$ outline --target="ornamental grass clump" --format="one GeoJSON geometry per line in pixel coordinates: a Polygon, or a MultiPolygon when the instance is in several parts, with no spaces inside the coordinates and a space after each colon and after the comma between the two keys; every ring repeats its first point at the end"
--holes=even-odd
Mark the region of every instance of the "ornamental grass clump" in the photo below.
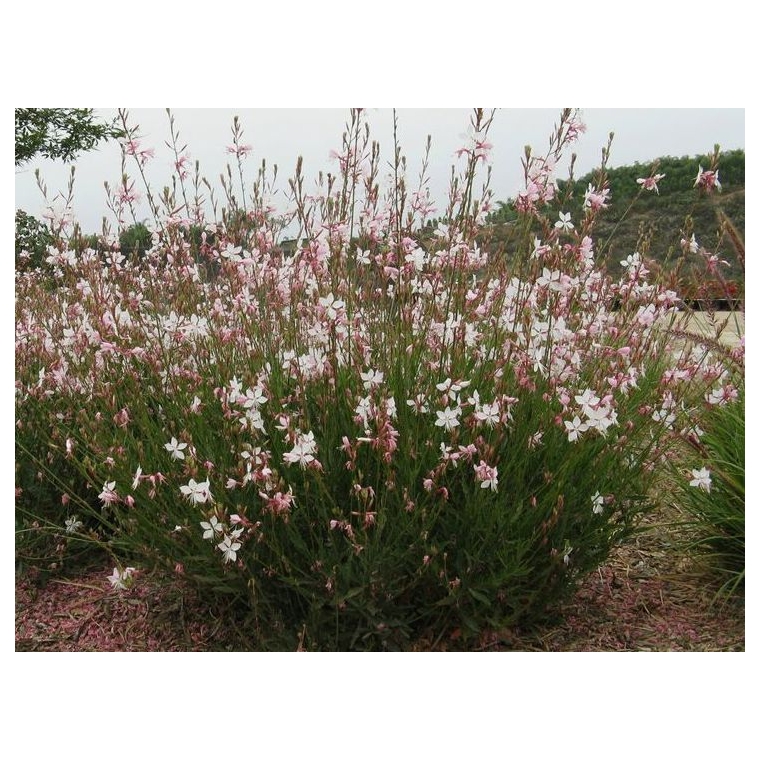
{"type": "MultiPolygon", "coordinates": [[[[684,451],[670,459],[667,475],[676,486],[672,491],[676,507],[686,515],[680,526],[685,536],[684,548],[715,577],[719,584],[715,600],[743,600],[745,575],[745,385],[743,310],[744,289],[734,288],[722,273],[729,263],[713,250],[701,245],[692,234],[690,240],[682,239],[681,244],[701,260],[702,272],[697,285],[690,287],[692,292],[708,291],[718,294],[719,301],[731,307],[728,313],[717,314],[710,305],[703,315],[701,331],[675,330],[673,334],[688,338],[701,347],[707,362],[716,362],[724,367],[720,385],[706,393],[694,413],[698,422],[686,433],[684,451]]],[[[743,281],[745,256],[744,241],[730,219],[722,211],[718,211],[719,239],[725,238],[734,250],[743,281]]],[[[707,173],[700,167],[695,185],[721,188],[714,164],[707,173]]]]}
{"type": "MultiPolygon", "coordinates": [[[[489,157],[489,116],[477,109],[453,176],[448,206],[433,225],[424,167],[413,192],[397,145],[389,178],[380,178],[380,147],[370,142],[361,111],[352,111],[337,159],[339,170],[308,189],[299,164],[289,187],[289,211],[278,216],[265,164],[248,198],[241,165],[250,152],[236,121],[230,151],[238,165],[223,180],[227,206],[206,219],[197,165],[193,180],[178,150],[175,182],[158,201],[144,185],[156,217],[152,248],[129,260],[116,248],[74,254],[62,240],[48,250],[53,279],[34,271],[17,277],[16,334],[17,472],[38,473],[51,494],[42,524],[35,513],[44,507],[22,484],[16,507],[23,523],[57,531],[107,548],[136,584],[141,571],[161,567],[206,590],[209,598],[240,614],[253,649],[404,649],[539,622],[624,540],[651,506],[646,496],[653,474],[678,437],[693,428],[692,411],[703,395],[724,388],[723,368],[689,345],[672,351],[668,332],[680,303],[676,293],[649,280],[644,260],[632,251],[618,278],[595,264],[594,222],[610,202],[602,168],[597,184],[584,189],[583,216],[569,219],[552,168],[584,129],[575,112],[563,112],[544,157],[527,154],[513,237],[521,255],[509,257],[489,242],[485,220],[491,204],[488,177],[478,184],[489,157]],[[288,223],[298,229],[296,250],[286,251],[278,238],[288,223]]],[[[121,189],[112,193],[112,206],[123,223],[135,191],[125,171],[121,189]]],[[[141,168],[150,159],[125,117],[125,153],[141,168]]]]}
{"type": "Polygon", "coordinates": [[[719,582],[715,600],[743,600],[745,577],[745,419],[744,384],[737,389],[737,397],[730,399],[706,397],[708,408],[701,417],[699,437],[692,435],[687,438],[692,455],[674,459],[670,474],[678,485],[674,493],[677,505],[687,515],[681,526],[687,536],[685,543],[686,550],[719,582]]]}

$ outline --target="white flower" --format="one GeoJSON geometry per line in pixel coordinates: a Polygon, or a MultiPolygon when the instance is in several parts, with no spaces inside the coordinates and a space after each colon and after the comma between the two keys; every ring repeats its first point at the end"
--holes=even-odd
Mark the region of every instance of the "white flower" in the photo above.
{"type": "Polygon", "coordinates": [[[267,398],[260,387],[256,385],[256,387],[247,389],[245,395],[243,403],[244,408],[249,409],[254,409],[258,410],[267,400],[267,398]]]}
{"type": "Polygon", "coordinates": [[[142,474],[142,470],[141,466],[138,466],[132,484],[132,491],[136,490],[140,483],[142,474]]]}
{"type": "Polygon", "coordinates": [[[295,445],[291,451],[283,454],[283,460],[287,463],[298,463],[304,469],[310,462],[314,461],[314,457],[304,445],[299,443],[295,445]]]}
{"type": "Polygon", "coordinates": [[[83,526],[82,522],[78,520],[76,515],[72,517],[65,520],[66,533],[75,533],[83,526]]]}
{"type": "Polygon", "coordinates": [[[458,426],[460,422],[458,418],[461,410],[457,407],[453,409],[447,406],[445,410],[441,411],[435,411],[438,418],[435,423],[436,426],[442,427],[446,430],[449,431],[458,426]]]}
{"type": "Polygon", "coordinates": [[[571,215],[569,212],[565,214],[561,212],[559,214],[559,220],[555,223],[554,227],[560,229],[563,231],[567,232],[574,229],[574,225],[571,220],[571,215]]]}
{"type": "Polygon", "coordinates": [[[591,408],[599,404],[601,400],[598,397],[593,390],[588,388],[584,390],[583,394],[574,396],[575,401],[582,406],[585,414],[587,408],[591,408]]]}
{"type": "Polygon", "coordinates": [[[582,423],[578,416],[576,415],[571,422],[565,420],[564,425],[568,432],[568,439],[570,442],[577,441],[580,433],[585,432],[588,428],[587,423],[582,423]]]}
{"type": "Polygon", "coordinates": [[[408,399],[406,402],[407,406],[413,408],[416,413],[424,413],[429,411],[429,407],[428,407],[426,402],[426,398],[424,394],[417,394],[414,399],[408,399]]]}
{"type": "Polygon", "coordinates": [[[311,431],[305,434],[299,435],[298,439],[292,450],[283,454],[283,460],[287,463],[297,463],[303,468],[315,460],[314,454],[317,450],[317,445],[314,439],[314,435],[311,431]]]}
{"type": "Polygon", "coordinates": [[[223,528],[220,524],[216,516],[212,516],[208,522],[202,521],[199,525],[204,529],[203,538],[204,540],[213,539],[215,533],[223,533],[223,528]]]}
{"type": "Polygon", "coordinates": [[[324,309],[326,318],[331,321],[335,321],[341,311],[345,310],[345,302],[335,298],[331,291],[326,297],[319,297],[319,303],[324,309]]]}
{"type": "Polygon", "coordinates": [[[171,453],[173,459],[183,460],[185,456],[182,450],[187,447],[187,443],[179,443],[175,437],[172,437],[171,441],[165,444],[164,448],[171,453]]]}
{"type": "Polygon", "coordinates": [[[602,435],[606,435],[606,430],[611,426],[617,423],[617,412],[608,405],[600,405],[597,407],[584,407],[583,411],[587,419],[585,423],[589,429],[597,429],[602,435]]]}
{"type": "Polygon", "coordinates": [[[242,384],[235,376],[230,382],[230,390],[228,395],[230,402],[235,403],[241,395],[242,388],[242,384]]]}
{"type": "Polygon", "coordinates": [[[242,247],[240,246],[235,247],[232,243],[228,243],[225,249],[220,252],[220,256],[234,262],[238,262],[242,261],[242,247]]]}
{"type": "Polygon", "coordinates": [[[639,269],[642,264],[642,259],[640,253],[634,251],[634,253],[626,257],[626,259],[620,261],[621,265],[625,268],[631,270],[639,269]]]}
{"type": "Polygon", "coordinates": [[[364,425],[366,426],[373,413],[372,412],[372,405],[370,396],[360,399],[355,409],[354,414],[362,420],[364,425]]]}
{"type": "Polygon", "coordinates": [[[690,482],[690,486],[699,488],[709,493],[711,485],[711,480],[710,471],[706,468],[701,468],[700,470],[692,469],[691,471],[693,478],[690,482]]]}
{"type": "Polygon", "coordinates": [[[498,401],[496,401],[492,404],[484,404],[480,406],[480,409],[475,412],[475,418],[482,422],[484,422],[490,427],[494,427],[500,420],[500,410],[498,401]]]}
{"type": "Polygon", "coordinates": [[[418,272],[422,271],[426,262],[427,255],[423,249],[416,246],[412,251],[405,256],[405,262],[413,265],[414,269],[418,272]]]}
{"type": "Polygon", "coordinates": [[[603,513],[604,497],[597,491],[592,497],[593,513],[599,515],[603,513]]]}
{"type": "Polygon", "coordinates": [[[234,531],[229,535],[225,535],[223,541],[216,546],[223,552],[225,563],[235,561],[237,556],[237,551],[241,548],[242,544],[236,540],[239,535],[239,531],[234,531]]]}
{"type": "Polygon", "coordinates": [[[663,423],[666,428],[671,429],[676,419],[676,414],[664,407],[659,410],[654,411],[652,414],[652,419],[656,422],[663,423]]]}
{"type": "Polygon", "coordinates": [[[202,504],[213,499],[210,490],[210,485],[208,480],[198,483],[192,477],[187,485],[180,486],[181,492],[194,504],[202,504]]]}
{"type": "Polygon", "coordinates": [[[374,386],[378,386],[382,383],[384,376],[383,372],[370,369],[366,372],[360,373],[360,376],[363,381],[363,385],[365,389],[369,389],[374,386]]]}
{"type": "Polygon", "coordinates": [[[126,567],[123,571],[119,571],[118,568],[114,567],[112,575],[108,577],[108,579],[114,589],[125,590],[132,585],[132,576],[135,571],[135,567],[126,567]]]}
{"type": "Polygon", "coordinates": [[[455,382],[448,378],[444,382],[436,384],[436,388],[443,393],[447,394],[450,399],[454,401],[456,400],[460,391],[466,388],[470,385],[470,381],[459,380],[455,382]]]}
{"type": "Polygon", "coordinates": [[[705,395],[705,398],[708,404],[712,405],[716,405],[720,406],[725,405],[726,401],[722,388],[715,388],[710,391],[710,393],[705,395]]]}

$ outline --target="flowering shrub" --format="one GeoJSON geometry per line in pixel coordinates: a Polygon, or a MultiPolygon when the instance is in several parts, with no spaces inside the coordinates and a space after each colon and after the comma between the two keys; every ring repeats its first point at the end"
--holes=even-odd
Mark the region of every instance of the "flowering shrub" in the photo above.
{"type": "MultiPolygon", "coordinates": [[[[545,157],[525,156],[526,189],[518,198],[522,257],[512,261],[476,241],[491,203],[488,185],[475,192],[479,167],[489,159],[488,119],[477,110],[447,207],[432,236],[420,234],[432,209],[424,178],[410,195],[398,149],[389,187],[381,193],[379,152],[363,130],[361,112],[354,111],[337,159],[341,170],[307,193],[299,167],[291,183],[292,215],[301,242],[291,254],[276,243],[284,218],[275,214],[263,174],[244,208],[235,199],[229,170],[224,219],[208,222],[182,162],[174,186],[185,202],[166,191],[161,209],[145,186],[157,219],[152,247],[141,260],[127,261],[114,243],[105,260],[89,249],[76,256],[63,241],[49,250],[56,288],[48,289],[41,271],[17,277],[16,341],[17,471],[37,473],[65,498],[44,514],[60,533],[87,534],[139,569],[163,566],[246,610],[252,645],[258,648],[403,648],[460,631],[465,636],[539,620],[637,526],[656,467],[679,436],[695,427],[691,413],[704,394],[732,395],[724,367],[696,346],[669,347],[669,330],[680,302],[676,293],[650,281],[643,257],[632,251],[615,277],[595,266],[593,226],[611,199],[601,170],[598,183],[585,189],[583,217],[571,220],[555,190],[554,165],[583,130],[575,112],[563,112],[545,157]]],[[[151,156],[128,127],[124,153],[135,158],[139,172],[151,156]]],[[[232,149],[239,168],[249,152],[236,122],[232,149]]],[[[37,508],[23,483],[17,500],[27,521],[37,508]]],[[[112,206],[123,216],[131,199],[115,192],[112,206]]],[[[115,585],[134,580],[130,567],[108,579],[115,585]]]]}

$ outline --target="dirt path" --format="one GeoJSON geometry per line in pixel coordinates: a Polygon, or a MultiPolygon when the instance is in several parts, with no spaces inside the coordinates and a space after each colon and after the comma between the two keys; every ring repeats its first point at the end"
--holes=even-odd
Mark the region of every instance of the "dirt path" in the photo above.
{"type": "Polygon", "coordinates": [[[678,323],[679,329],[712,338],[716,337],[716,332],[720,330],[720,341],[731,348],[739,344],[740,339],[745,333],[745,316],[743,312],[716,312],[712,314],[705,312],[688,312],[678,323]]]}

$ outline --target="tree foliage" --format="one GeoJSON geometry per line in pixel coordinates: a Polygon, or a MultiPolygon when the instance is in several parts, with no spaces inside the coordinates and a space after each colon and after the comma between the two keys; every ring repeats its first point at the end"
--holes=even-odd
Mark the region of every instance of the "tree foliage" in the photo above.
{"type": "Polygon", "coordinates": [[[108,124],[95,122],[93,109],[78,109],[74,108],[52,109],[18,108],[15,111],[15,162],[16,166],[26,163],[39,154],[46,158],[72,161],[79,153],[92,150],[101,140],[123,136],[123,132],[112,123],[108,124]]]}
{"type": "Polygon", "coordinates": [[[120,249],[122,253],[126,255],[135,254],[141,259],[151,247],[151,232],[145,224],[141,222],[137,222],[121,232],[119,236],[120,249]]]}
{"type": "Polygon", "coordinates": [[[41,222],[33,216],[18,208],[15,217],[15,254],[16,270],[20,271],[27,268],[35,268],[41,266],[47,251],[47,246],[53,244],[54,239],[49,229],[41,222]]]}

